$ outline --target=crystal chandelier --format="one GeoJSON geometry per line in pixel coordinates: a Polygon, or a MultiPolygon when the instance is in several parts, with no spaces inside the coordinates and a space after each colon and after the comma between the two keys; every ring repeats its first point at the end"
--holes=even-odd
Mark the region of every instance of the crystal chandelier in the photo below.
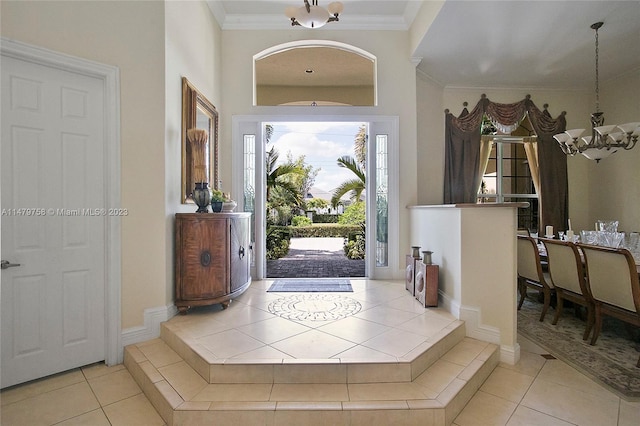
{"type": "Polygon", "coordinates": [[[304,0],[304,6],[300,7],[291,6],[286,8],[285,12],[286,16],[290,18],[292,27],[297,25],[309,28],[319,28],[323,26],[328,22],[339,21],[339,15],[343,10],[343,4],[340,2],[333,2],[328,5],[328,10],[318,6],[318,0],[312,0],[311,5],[308,0],[304,0]]]}
{"type": "Polygon", "coordinates": [[[572,156],[579,153],[592,160],[598,162],[621,149],[629,150],[634,147],[640,134],[640,122],[635,122],[618,125],[604,125],[604,115],[599,109],[599,71],[598,66],[599,54],[598,29],[603,26],[603,22],[598,22],[591,25],[591,28],[595,30],[595,80],[596,112],[591,114],[591,119],[592,135],[580,138],[585,129],[572,129],[554,136],[564,153],[572,156]]]}

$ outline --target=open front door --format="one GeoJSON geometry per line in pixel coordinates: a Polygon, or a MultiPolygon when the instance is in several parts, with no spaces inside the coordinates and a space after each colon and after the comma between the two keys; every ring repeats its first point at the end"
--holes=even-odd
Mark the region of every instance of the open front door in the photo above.
{"type": "Polygon", "coordinates": [[[264,124],[285,121],[316,122],[369,122],[366,175],[367,213],[366,275],[368,278],[391,279],[398,268],[398,230],[398,117],[392,117],[339,115],[341,116],[285,116],[272,117],[262,116],[233,116],[233,124],[234,158],[233,162],[234,176],[233,186],[235,199],[240,200],[238,210],[252,212],[251,237],[253,253],[251,272],[254,279],[264,279],[266,275],[266,204],[264,124]]]}

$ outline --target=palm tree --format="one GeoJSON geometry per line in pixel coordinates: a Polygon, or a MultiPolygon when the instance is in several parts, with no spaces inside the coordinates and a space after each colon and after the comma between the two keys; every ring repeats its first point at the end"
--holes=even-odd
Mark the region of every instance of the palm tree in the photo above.
{"type": "Polygon", "coordinates": [[[303,175],[303,171],[300,167],[294,164],[283,164],[276,166],[277,161],[280,153],[273,147],[267,152],[266,161],[266,171],[267,201],[271,200],[272,193],[275,189],[285,197],[294,200],[298,205],[301,201],[301,195],[297,186],[290,180],[284,178],[286,175],[293,174],[303,175]]]}
{"type": "Polygon", "coordinates": [[[363,123],[359,128],[354,140],[354,147],[355,155],[356,159],[363,170],[365,170],[366,160],[366,149],[368,136],[366,133],[366,127],[363,123]]]}
{"type": "Polygon", "coordinates": [[[343,156],[337,160],[338,166],[345,168],[353,172],[356,176],[356,178],[345,181],[334,190],[331,201],[332,205],[335,209],[343,196],[351,191],[351,199],[359,202],[362,194],[365,189],[365,173],[363,169],[353,157],[349,156],[343,156]]]}

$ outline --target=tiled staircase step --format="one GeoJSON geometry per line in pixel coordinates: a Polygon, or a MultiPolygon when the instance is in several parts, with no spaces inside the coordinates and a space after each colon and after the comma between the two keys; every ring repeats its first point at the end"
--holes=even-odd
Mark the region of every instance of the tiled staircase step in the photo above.
{"type": "Polygon", "coordinates": [[[496,345],[460,336],[460,330],[465,331],[463,324],[452,329],[426,350],[392,366],[387,363],[336,363],[326,364],[317,362],[233,364],[208,365],[192,351],[174,345],[175,350],[162,340],[158,339],[125,347],[125,365],[168,425],[228,424],[321,425],[399,424],[408,425],[450,425],[499,362],[499,351],[496,345]],[[378,373],[368,365],[390,370],[378,373]],[[404,363],[410,366],[410,374],[403,370],[404,363]],[[396,368],[402,372],[393,373],[396,368]],[[390,381],[395,376],[398,380],[390,381]]]}
{"type": "Polygon", "coordinates": [[[166,343],[167,349],[165,354],[156,356],[172,359],[177,356],[183,359],[209,383],[337,383],[410,382],[418,376],[442,355],[463,339],[465,335],[464,321],[455,321],[414,349],[403,357],[390,362],[386,361],[330,359],[207,359],[208,351],[200,347],[197,342],[185,340],[164,323],[161,329],[161,340],[166,343]]]}

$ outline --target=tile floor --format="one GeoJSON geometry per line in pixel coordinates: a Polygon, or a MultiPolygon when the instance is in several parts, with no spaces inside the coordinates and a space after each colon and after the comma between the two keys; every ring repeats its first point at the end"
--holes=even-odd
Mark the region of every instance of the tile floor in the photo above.
{"type": "MultiPolygon", "coordinates": [[[[238,347],[220,352],[219,346],[212,347],[212,357],[265,358],[308,357],[320,355],[301,350],[302,340],[287,346],[286,340],[309,333],[308,338],[329,336],[340,341],[325,353],[344,354],[353,351],[356,359],[364,356],[401,357],[402,350],[391,353],[397,341],[389,340],[394,333],[414,334],[426,312],[416,309],[401,284],[354,280],[354,293],[347,293],[362,304],[362,310],[353,316],[320,326],[316,323],[301,321],[293,325],[282,323],[280,317],[257,315],[250,307],[265,306],[284,295],[264,292],[270,282],[256,282],[248,292],[237,300],[233,316],[234,326],[220,320],[201,326],[206,337],[216,324],[215,332],[230,338],[229,344],[233,344],[234,329],[252,340],[236,339],[238,347]],[[262,327],[272,320],[275,327],[262,327]],[[262,342],[257,348],[254,340],[262,342]],[[350,342],[347,348],[342,341],[350,342]]],[[[640,424],[640,402],[626,402],[561,361],[542,358],[543,350],[521,337],[521,361],[515,366],[501,364],[497,367],[454,421],[454,425],[610,425],[623,426],[640,424]]],[[[163,421],[123,365],[108,367],[96,364],[4,390],[0,393],[1,409],[0,423],[4,426],[62,425],[163,425],[163,421]]],[[[190,322],[198,316],[192,314],[176,318],[176,322],[190,322]]],[[[448,320],[448,314],[440,312],[436,317],[444,325],[448,320]]],[[[169,366],[172,360],[160,360],[169,366]]],[[[195,325],[190,331],[197,334],[195,325]]]]}

